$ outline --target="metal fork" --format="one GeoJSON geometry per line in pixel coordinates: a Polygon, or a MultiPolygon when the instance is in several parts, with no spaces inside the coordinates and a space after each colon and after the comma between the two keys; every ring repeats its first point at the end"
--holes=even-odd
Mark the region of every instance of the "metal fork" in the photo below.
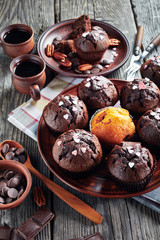
{"type": "Polygon", "coordinates": [[[128,81],[132,81],[134,77],[134,74],[137,73],[135,72],[139,70],[142,64],[144,58],[150,53],[153,48],[157,46],[160,42],[160,32],[151,42],[139,57],[139,58],[136,59],[132,64],[132,65],[127,68],[124,72],[127,72],[127,79],[128,81]]]}

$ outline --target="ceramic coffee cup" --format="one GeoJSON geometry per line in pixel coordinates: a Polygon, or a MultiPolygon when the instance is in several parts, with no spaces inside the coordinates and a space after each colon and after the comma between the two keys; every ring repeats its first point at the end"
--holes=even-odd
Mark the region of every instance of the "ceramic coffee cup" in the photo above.
{"type": "Polygon", "coordinates": [[[13,24],[4,28],[1,33],[0,38],[0,46],[2,46],[4,51],[9,57],[14,58],[20,55],[29,53],[33,50],[34,46],[34,39],[33,37],[34,33],[32,28],[27,25],[23,24],[13,24]]]}
{"type": "Polygon", "coordinates": [[[26,54],[17,57],[13,59],[10,65],[10,70],[12,74],[12,81],[15,88],[21,93],[26,95],[30,95],[34,101],[35,101],[39,100],[41,96],[40,93],[40,89],[44,86],[46,79],[46,75],[45,71],[46,65],[42,59],[39,56],[30,54],[26,54]]]}

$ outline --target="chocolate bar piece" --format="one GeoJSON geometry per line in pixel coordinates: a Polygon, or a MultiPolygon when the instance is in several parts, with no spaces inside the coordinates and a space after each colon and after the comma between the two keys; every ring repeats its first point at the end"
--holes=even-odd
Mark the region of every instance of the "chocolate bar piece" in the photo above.
{"type": "Polygon", "coordinates": [[[10,239],[10,235],[12,228],[11,228],[8,226],[0,226],[0,240],[9,240],[10,239]]]}
{"type": "Polygon", "coordinates": [[[104,240],[104,239],[98,231],[97,233],[95,233],[91,235],[83,237],[72,239],[69,240],[104,240]]]}
{"type": "MultiPolygon", "coordinates": [[[[23,223],[17,230],[17,236],[21,237],[26,240],[30,240],[34,238],[46,225],[47,223],[53,219],[54,215],[50,210],[45,207],[41,207],[37,212],[35,212],[33,216],[32,216],[23,223]]],[[[14,239],[16,240],[16,238],[14,239]]]]}

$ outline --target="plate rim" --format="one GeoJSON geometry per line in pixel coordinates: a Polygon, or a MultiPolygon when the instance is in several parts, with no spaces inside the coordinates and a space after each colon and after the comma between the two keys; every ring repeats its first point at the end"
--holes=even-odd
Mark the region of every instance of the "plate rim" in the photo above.
{"type": "MultiPolygon", "coordinates": [[[[142,191],[138,192],[127,192],[121,195],[119,194],[114,194],[116,195],[110,194],[106,195],[106,193],[104,194],[100,193],[92,192],[83,188],[78,187],[73,184],[69,182],[58,174],[53,168],[54,167],[51,167],[46,158],[42,152],[40,145],[40,143],[39,138],[41,125],[43,120],[43,116],[42,115],[38,123],[37,136],[37,141],[38,149],[40,153],[42,159],[46,165],[49,170],[61,181],[68,186],[77,191],[82,193],[87,194],[91,196],[105,198],[112,199],[110,198],[117,199],[128,198],[132,197],[136,197],[144,194],[154,190],[160,187],[160,181],[158,185],[156,184],[151,185],[152,189],[150,191],[150,188],[146,188],[142,191]],[[153,186],[156,185],[156,187],[153,186]]],[[[77,88],[78,84],[76,84],[64,90],[57,95],[57,96],[65,93],[74,88],[77,88]]],[[[127,81],[120,79],[118,79],[108,78],[112,81],[127,82],[127,81]]]]}
{"type": "MultiPolygon", "coordinates": [[[[75,77],[79,78],[92,76],[95,74],[80,74],[69,72],[69,71],[67,72],[60,69],[58,69],[48,63],[47,62],[44,58],[42,53],[41,52],[41,46],[43,39],[47,33],[51,31],[54,27],[55,29],[57,28],[63,24],[68,25],[66,24],[71,23],[76,20],[74,19],[67,19],[69,20],[65,20],[50,26],[42,33],[38,40],[37,45],[37,52],[38,54],[43,60],[49,68],[59,74],[65,75],[69,77],[75,77]]],[[[103,21],[92,19],[91,18],[91,22],[99,24],[98,23],[105,25],[115,31],[119,34],[120,34],[124,41],[126,45],[126,52],[125,56],[121,62],[116,66],[110,69],[103,73],[100,72],[96,75],[107,75],[115,71],[124,65],[125,63],[128,59],[131,53],[131,50],[129,42],[127,38],[119,29],[112,25],[103,21]]]]}

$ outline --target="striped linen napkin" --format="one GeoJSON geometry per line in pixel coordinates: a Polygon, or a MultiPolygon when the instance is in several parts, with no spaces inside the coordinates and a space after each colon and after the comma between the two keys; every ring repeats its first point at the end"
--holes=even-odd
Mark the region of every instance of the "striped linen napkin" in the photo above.
{"type": "MultiPolygon", "coordinates": [[[[8,121],[10,122],[30,137],[36,141],[37,141],[37,134],[38,122],[42,114],[43,109],[48,103],[50,101],[55,97],[61,92],[66,89],[81,82],[84,79],[80,78],[76,78],[66,77],[61,75],[57,75],[46,87],[41,90],[41,98],[40,100],[35,102],[31,99],[25,103],[18,107],[9,114],[8,121]]],[[[156,205],[158,204],[156,203],[160,204],[160,188],[157,188],[157,189],[141,196],[135,197],[133,198],[136,200],[147,206],[160,213],[160,207],[156,205]],[[146,198],[148,198],[153,202],[151,202],[146,198]]]]}
{"type": "Polygon", "coordinates": [[[31,99],[25,103],[18,107],[9,114],[8,121],[10,122],[30,137],[37,141],[37,132],[38,122],[42,114],[42,112],[45,106],[54,98],[61,92],[66,89],[81,82],[84,79],[80,78],[72,78],[59,75],[57,75],[47,86],[41,90],[41,99],[37,101],[34,101],[31,99]]]}

